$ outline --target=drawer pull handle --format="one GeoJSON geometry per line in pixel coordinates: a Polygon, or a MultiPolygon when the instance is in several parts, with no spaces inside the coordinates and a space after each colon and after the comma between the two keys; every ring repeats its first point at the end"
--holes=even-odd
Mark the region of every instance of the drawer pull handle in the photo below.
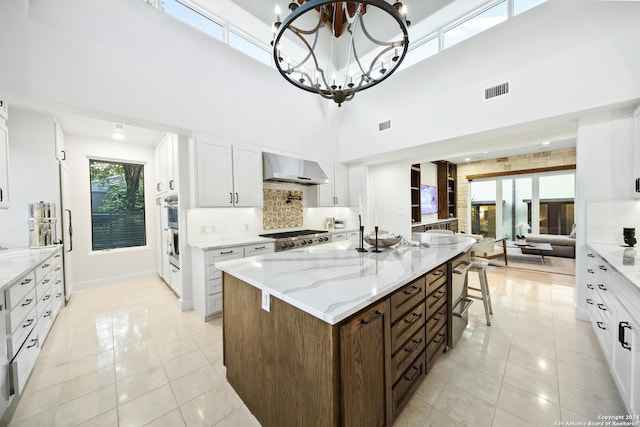
{"type": "Polygon", "coordinates": [[[382,316],[382,314],[381,312],[376,310],[375,314],[368,320],[361,320],[361,324],[367,325],[372,323],[376,320],[382,316]]]}
{"type": "Polygon", "coordinates": [[[607,270],[606,266],[602,265],[600,265],[599,268],[600,270],[607,271],[607,270]]]}
{"type": "Polygon", "coordinates": [[[590,258],[594,258],[594,254],[590,253],[589,253],[586,255],[590,258]]]}
{"type": "Polygon", "coordinates": [[[20,305],[24,307],[29,305],[33,300],[32,298],[27,298],[29,299],[25,299],[25,301],[20,305]]]}
{"type": "Polygon", "coordinates": [[[55,258],[59,258],[62,256],[59,254],[54,255],[55,258]]]}
{"type": "Polygon", "coordinates": [[[440,291],[438,292],[431,297],[435,299],[435,300],[439,300],[441,298],[445,295],[445,293],[444,291],[440,291]]]}
{"type": "Polygon", "coordinates": [[[43,301],[47,301],[51,296],[52,295],[48,294],[43,297],[43,301]]]}
{"type": "Polygon", "coordinates": [[[56,294],[56,298],[60,298],[62,294],[59,292],[56,294]]]}
{"type": "Polygon", "coordinates": [[[446,312],[442,311],[438,313],[440,316],[436,318],[434,316],[433,321],[434,319],[437,323],[439,321],[445,316],[446,312]]]}
{"type": "Polygon", "coordinates": [[[28,349],[33,347],[37,345],[37,339],[32,339],[30,342],[32,343],[26,347],[28,349]]]}
{"type": "Polygon", "coordinates": [[[596,322],[596,323],[598,327],[599,328],[604,330],[608,329],[604,326],[603,322],[599,321],[596,322]]]}
{"type": "Polygon", "coordinates": [[[444,274],[444,271],[439,269],[433,272],[434,277],[435,276],[440,276],[444,274]]]}
{"type": "Polygon", "coordinates": [[[589,268],[588,270],[587,268],[587,272],[593,274],[594,273],[593,269],[589,268]]]}
{"type": "Polygon", "coordinates": [[[618,340],[622,347],[628,350],[631,350],[631,346],[627,341],[626,343],[625,334],[625,330],[626,328],[631,329],[629,322],[619,322],[618,340]]]}
{"type": "Polygon", "coordinates": [[[587,284],[587,288],[590,289],[594,289],[593,285],[591,284],[587,284]]]}
{"type": "Polygon", "coordinates": [[[258,247],[254,247],[254,250],[259,250],[264,249],[267,247],[265,245],[258,247]]]}
{"type": "Polygon", "coordinates": [[[435,339],[432,341],[436,344],[438,344],[442,343],[445,337],[444,333],[439,333],[441,334],[438,334],[439,339],[435,339]]]}
{"type": "Polygon", "coordinates": [[[406,380],[411,382],[412,381],[417,377],[420,371],[419,367],[415,366],[413,367],[414,371],[413,373],[409,378],[408,374],[405,378],[406,380]]]}
{"type": "Polygon", "coordinates": [[[605,287],[604,284],[598,284],[598,288],[604,291],[607,291],[606,285],[605,287]]]}
{"type": "Polygon", "coordinates": [[[25,328],[29,327],[33,322],[35,320],[32,318],[28,319],[27,320],[23,325],[22,327],[25,328]]]}
{"type": "Polygon", "coordinates": [[[43,264],[41,268],[44,268],[42,269],[47,268],[51,265],[49,264],[43,264]]]}
{"type": "Polygon", "coordinates": [[[409,290],[405,290],[404,293],[407,295],[412,295],[420,291],[420,288],[415,286],[416,285],[412,285],[411,288],[413,289],[409,290]]]}
{"type": "Polygon", "coordinates": [[[49,317],[51,315],[51,311],[49,309],[48,312],[47,310],[43,316],[44,317],[49,317]]]}
{"type": "Polygon", "coordinates": [[[230,251],[221,251],[220,254],[222,255],[231,254],[235,251],[231,250],[228,250],[230,251]]]}
{"type": "Polygon", "coordinates": [[[593,303],[592,299],[588,298],[587,298],[586,302],[591,305],[593,305],[593,303]]]}
{"type": "Polygon", "coordinates": [[[411,323],[415,323],[418,319],[422,317],[422,313],[414,313],[416,312],[412,313],[412,317],[409,319],[405,319],[405,322],[410,324],[411,323]]]}
{"type": "Polygon", "coordinates": [[[597,307],[603,311],[607,311],[606,305],[605,307],[604,304],[600,303],[599,303],[598,302],[597,307]]]}
{"type": "Polygon", "coordinates": [[[413,340],[414,344],[409,348],[405,348],[405,351],[409,353],[413,352],[422,342],[422,338],[418,340],[413,340]]]}
{"type": "Polygon", "coordinates": [[[28,279],[24,279],[20,284],[20,285],[24,285],[29,283],[33,280],[30,278],[26,278],[28,279]]]}
{"type": "Polygon", "coordinates": [[[50,279],[44,279],[42,283],[45,284],[49,283],[50,279]]]}

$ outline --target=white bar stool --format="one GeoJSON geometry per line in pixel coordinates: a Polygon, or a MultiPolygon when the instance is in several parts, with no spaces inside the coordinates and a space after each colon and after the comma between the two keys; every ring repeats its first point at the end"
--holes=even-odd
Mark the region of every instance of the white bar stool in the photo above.
{"type": "MultiPolygon", "coordinates": [[[[491,325],[490,317],[493,313],[489,288],[488,281],[486,273],[486,269],[489,264],[488,260],[476,257],[472,257],[471,262],[471,266],[468,271],[478,273],[480,286],[479,288],[468,286],[468,291],[474,291],[479,292],[479,295],[468,293],[468,297],[483,301],[484,308],[487,326],[491,325]]],[[[490,252],[490,250],[486,250],[488,245],[495,245],[495,240],[490,238],[483,239],[473,246],[471,250],[476,253],[490,252]]]]}

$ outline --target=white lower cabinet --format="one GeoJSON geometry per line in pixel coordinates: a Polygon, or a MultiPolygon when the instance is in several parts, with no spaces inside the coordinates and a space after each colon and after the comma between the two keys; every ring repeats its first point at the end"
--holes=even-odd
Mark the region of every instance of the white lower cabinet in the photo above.
{"type": "Polygon", "coordinates": [[[274,252],[275,248],[275,244],[271,242],[254,244],[196,251],[194,257],[193,279],[194,291],[194,309],[205,321],[222,313],[222,271],[215,267],[215,263],[274,252]]]}
{"type": "Polygon", "coordinates": [[[6,305],[5,314],[7,338],[7,357],[9,361],[10,395],[20,395],[38,357],[40,349],[46,338],[57,314],[64,303],[64,285],[61,249],[58,249],[54,254],[17,279],[4,290],[4,297],[6,305]]]}
{"type": "Polygon", "coordinates": [[[637,286],[615,271],[608,262],[592,251],[588,251],[587,296],[588,312],[603,351],[608,361],[613,378],[629,414],[640,415],[640,292],[637,286]]]}

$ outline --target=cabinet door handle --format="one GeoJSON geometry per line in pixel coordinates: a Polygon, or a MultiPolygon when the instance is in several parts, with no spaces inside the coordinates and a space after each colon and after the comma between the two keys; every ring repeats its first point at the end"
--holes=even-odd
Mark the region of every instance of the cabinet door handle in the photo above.
{"type": "Polygon", "coordinates": [[[625,330],[626,328],[631,329],[629,322],[619,322],[618,340],[622,347],[628,350],[632,350],[630,345],[625,339],[625,330]]]}
{"type": "Polygon", "coordinates": [[[66,159],[66,152],[65,150],[61,150],[62,156],[62,161],[65,161],[66,159]]]}
{"type": "Polygon", "coordinates": [[[235,193],[236,197],[236,201],[235,202],[236,204],[239,203],[239,196],[237,192],[235,193]]]}
{"type": "Polygon", "coordinates": [[[587,298],[586,301],[588,304],[593,305],[593,300],[589,298],[587,298]]]}
{"type": "Polygon", "coordinates": [[[413,340],[413,344],[414,343],[410,348],[405,348],[405,351],[409,353],[413,352],[422,342],[422,338],[418,339],[420,340],[413,340]]]}
{"type": "Polygon", "coordinates": [[[599,321],[596,322],[596,323],[598,327],[599,328],[604,330],[608,329],[604,326],[603,322],[599,321]]]}
{"type": "Polygon", "coordinates": [[[157,192],[160,192],[161,190],[161,183],[157,183],[157,187],[156,185],[157,192]]]}
{"type": "Polygon", "coordinates": [[[407,295],[412,295],[420,291],[420,288],[415,286],[416,285],[411,285],[412,289],[410,290],[406,290],[403,292],[407,295]]]}
{"type": "MultiPolygon", "coordinates": [[[[69,248],[67,252],[72,252],[73,248],[73,234],[72,215],[72,211],[68,209],[64,210],[68,212],[69,220],[68,230],[69,238],[69,248]]],[[[159,200],[158,198],[157,201],[158,205],[160,205],[159,200]]]]}
{"type": "Polygon", "coordinates": [[[49,317],[51,315],[51,311],[49,309],[48,312],[47,310],[43,316],[44,317],[49,317]]]}
{"type": "Polygon", "coordinates": [[[594,254],[590,253],[589,253],[586,255],[590,258],[594,258],[594,254]]]}
{"type": "Polygon", "coordinates": [[[35,319],[31,318],[29,319],[24,323],[22,327],[25,328],[29,327],[33,322],[34,320],[35,319]]]}
{"type": "Polygon", "coordinates": [[[607,311],[606,305],[605,307],[602,303],[599,303],[598,302],[597,307],[603,311],[607,311]]]}
{"type": "Polygon", "coordinates": [[[410,376],[405,376],[405,378],[406,380],[411,382],[412,381],[417,377],[420,371],[420,369],[416,366],[413,367],[414,371],[413,374],[409,377],[410,376]]]}
{"type": "Polygon", "coordinates": [[[382,316],[382,314],[380,311],[376,310],[375,314],[368,320],[361,320],[361,324],[366,325],[373,323],[376,320],[382,316]]]}
{"type": "Polygon", "coordinates": [[[26,349],[31,348],[37,345],[38,340],[36,339],[32,339],[30,342],[32,343],[25,348],[28,348],[26,349]]]}
{"type": "Polygon", "coordinates": [[[606,266],[602,265],[600,265],[599,268],[600,270],[607,271],[607,270],[606,266]]]}
{"type": "Polygon", "coordinates": [[[46,294],[43,298],[43,301],[49,300],[48,299],[52,296],[49,294],[47,296],[46,294]]]}
{"type": "Polygon", "coordinates": [[[598,288],[604,291],[607,291],[606,285],[605,287],[604,284],[598,284],[598,288]]]}
{"type": "Polygon", "coordinates": [[[420,313],[414,313],[416,312],[412,313],[411,318],[407,319],[405,319],[405,322],[410,324],[411,323],[415,323],[418,319],[422,317],[422,314],[420,313]]]}
{"type": "Polygon", "coordinates": [[[3,200],[3,190],[0,186],[0,202],[4,201],[3,200]]]}
{"type": "Polygon", "coordinates": [[[228,193],[230,194],[230,202],[228,203],[233,204],[233,194],[232,192],[228,193]]]}
{"type": "Polygon", "coordinates": [[[587,272],[591,274],[595,273],[594,272],[593,269],[589,268],[588,270],[587,268],[587,272]]]}
{"type": "Polygon", "coordinates": [[[169,181],[169,186],[170,190],[174,190],[174,181],[173,179],[169,181]]]}
{"type": "Polygon", "coordinates": [[[21,305],[21,306],[25,307],[23,306],[27,306],[34,300],[31,298],[27,298],[29,299],[25,299],[25,300],[21,305]]]}

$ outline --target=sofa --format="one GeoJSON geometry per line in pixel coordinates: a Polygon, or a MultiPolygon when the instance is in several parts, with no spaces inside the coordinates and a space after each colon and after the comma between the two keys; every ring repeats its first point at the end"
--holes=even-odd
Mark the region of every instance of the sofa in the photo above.
{"type": "MultiPolygon", "coordinates": [[[[529,235],[526,235],[526,241],[532,243],[549,243],[553,247],[551,252],[545,252],[545,256],[549,255],[553,256],[571,258],[575,258],[575,237],[562,235],[540,234],[533,234],[529,235]]],[[[522,247],[520,251],[524,254],[534,254],[539,255],[539,251],[532,248],[522,247]]]]}

